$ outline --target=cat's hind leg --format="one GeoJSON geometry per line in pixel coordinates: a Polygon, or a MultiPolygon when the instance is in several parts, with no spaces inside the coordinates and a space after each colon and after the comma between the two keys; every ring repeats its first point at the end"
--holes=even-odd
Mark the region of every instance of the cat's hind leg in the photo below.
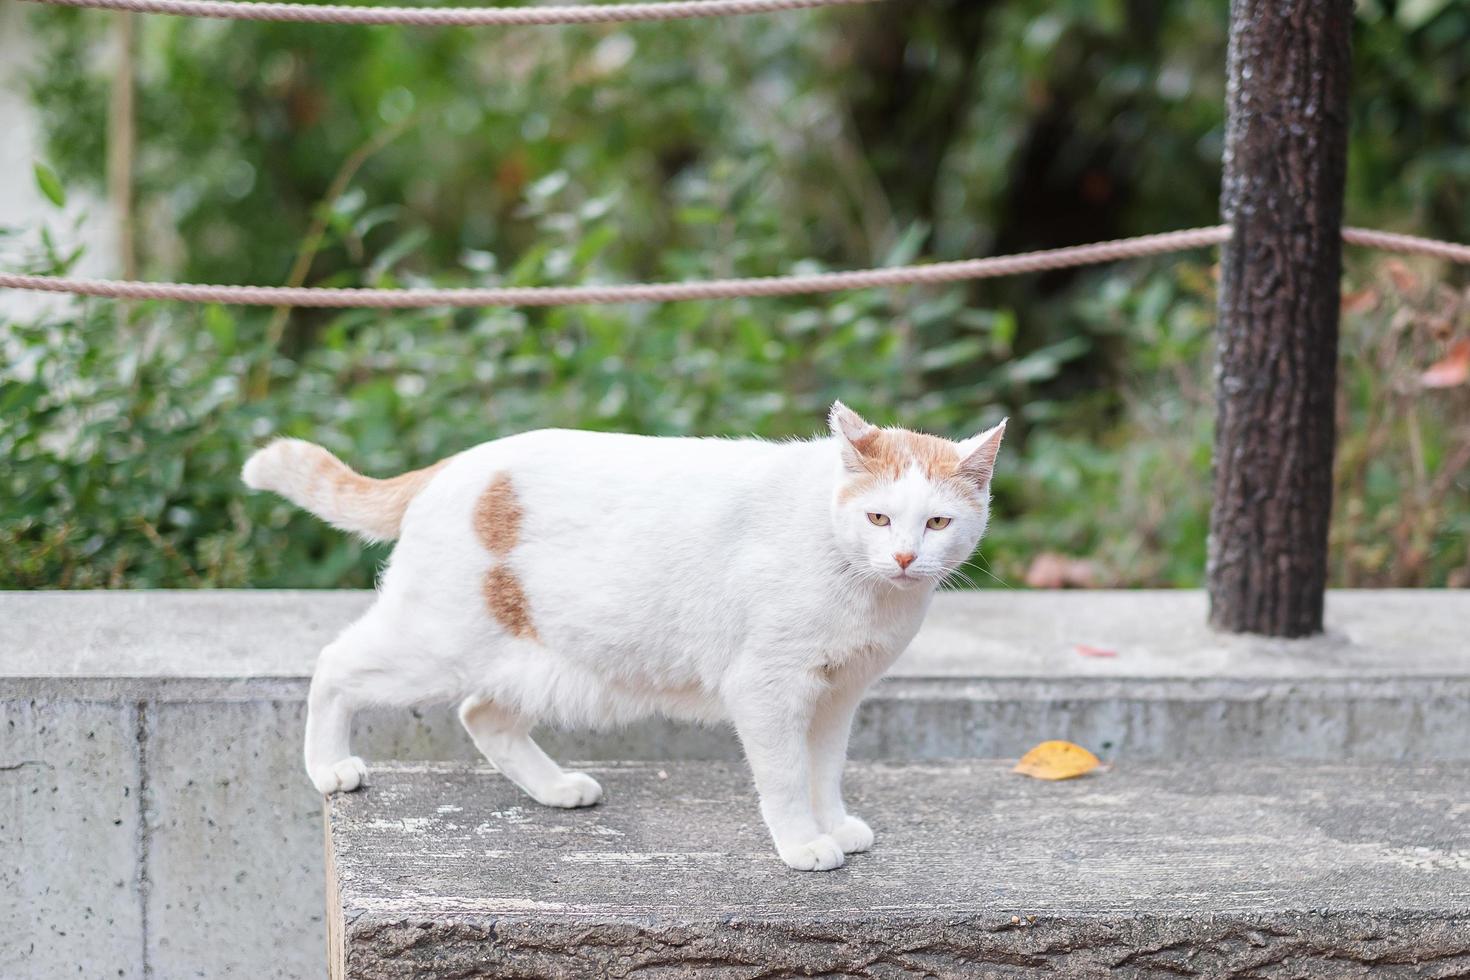
{"type": "Polygon", "coordinates": [[[595,805],[602,798],[602,787],[585,773],[563,771],[529,736],[531,724],[519,715],[487,700],[471,698],[461,704],[458,716],[477,747],[498,770],[540,804],[553,807],[572,808],[595,805]]]}

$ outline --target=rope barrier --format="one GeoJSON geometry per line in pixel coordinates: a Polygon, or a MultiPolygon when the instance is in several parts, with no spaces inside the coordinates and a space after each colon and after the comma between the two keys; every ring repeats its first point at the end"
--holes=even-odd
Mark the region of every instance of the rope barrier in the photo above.
{"type": "Polygon", "coordinates": [[[1215,245],[1229,238],[1229,226],[1217,226],[1013,255],[910,266],[813,274],[673,283],[492,288],[421,289],[304,288],[153,283],[21,275],[0,273],[0,287],[133,300],[162,300],[243,305],[345,308],[385,308],[531,306],[659,302],[781,296],[880,287],[947,283],[1058,269],[1215,245]]]}
{"type": "Polygon", "coordinates": [[[342,5],[265,2],[240,2],[236,0],[29,0],[38,3],[68,7],[235,20],[368,25],[457,26],[579,24],[618,22],[636,22],[746,15],[876,2],[872,0],[673,0],[656,2],[514,7],[462,8],[363,7],[342,5]]]}
{"type": "Polygon", "coordinates": [[[1343,240],[1349,244],[1389,251],[1434,257],[1461,264],[1470,264],[1470,246],[1403,234],[1348,227],[1343,229],[1343,240]]]}
{"type": "MultiPolygon", "coordinates": [[[[1011,255],[910,266],[812,274],[670,283],[491,288],[393,289],[232,286],[138,282],[0,273],[0,288],[6,288],[127,300],[154,300],[241,305],[334,308],[519,307],[728,299],[747,297],[774,297],[882,287],[941,284],[1060,269],[1213,246],[1230,240],[1230,226],[1222,225],[1011,255]]],[[[1342,234],[1346,243],[1470,264],[1470,246],[1407,235],[1347,227],[1342,234]]]]}

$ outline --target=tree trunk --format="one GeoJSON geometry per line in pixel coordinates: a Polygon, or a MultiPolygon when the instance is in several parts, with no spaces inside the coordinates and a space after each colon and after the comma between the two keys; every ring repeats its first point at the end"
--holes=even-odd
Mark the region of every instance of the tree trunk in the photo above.
{"type": "Polygon", "coordinates": [[[1223,251],[1219,304],[1216,437],[1208,573],[1211,624],[1218,629],[1290,637],[1322,631],[1335,433],[1334,414],[1341,264],[1341,218],[1345,173],[1353,0],[1232,0],[1227,125],[1221,210],[1234,235],[1223,251]]]}
{"type": "MultiPolygon", "coordinates": [[[[109,201],[115,213],[118,270],[122,279],[136,279],[137,273],[133,204],[133,172],[136,143],[134,111],[136,28],[136,18],[132,13],[120,12],[113,15],[113,34],[116,60],[111,79],[107,140],[107,184],[109,201]]],[[[129,304],[121,304],[120,309],[126,310],[129,304]]]]}

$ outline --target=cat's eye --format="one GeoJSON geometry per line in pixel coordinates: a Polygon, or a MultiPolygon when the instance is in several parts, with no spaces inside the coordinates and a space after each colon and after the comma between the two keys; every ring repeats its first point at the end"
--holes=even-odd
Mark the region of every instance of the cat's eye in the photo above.
{"type": "Polygon", "coordinates": [[[931,517],[927,522],[927,528],[934,530],[941,530],[948,526],[953,519],[949,517],[931,517]]]}
{"type": "Polygon", "coordinates": [[[871,512],[867,514],[868,519],[873,525],[882,527],[890,525],[890,519],[887,515],[871,512]]]}

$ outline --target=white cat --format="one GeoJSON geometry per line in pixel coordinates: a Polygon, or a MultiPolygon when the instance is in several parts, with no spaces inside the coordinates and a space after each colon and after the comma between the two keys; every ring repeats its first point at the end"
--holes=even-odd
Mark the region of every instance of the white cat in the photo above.
{"type": "Polygon", "coordinates": [[[828,870],[872,844],[872,830],[845,810],[840,786],[851,720],[864,691],[905,649],[921,623],[937,584],[971,556],[988,523],[990,479],[1006,423],[961,442],[872,425],[838,402],[829,415],[832,438],[777,443],[748,439],[658,438],[564,430],[533,431],[483,444],[424,469],[387,480],[362,478],[321,447],[298,440],[278,440],[251,456],[242,474],[249,487],[275,491],[334,525],[376,540],[399,538],[372,608],[323,650],[310,689],[304,761],[313,783],[323,794],[356,789],[367,769],[348,749],[351,717],[362,706],[458,703],[463,724],[485,757],[540,804],[569,808],[597,804],[602,788],[586,774],[562,771],[529,737],[533,725],[610,726],[658,713],[677,718],[733,721],[753,772],[761,810],[781,858],[795,870],[828,870]]]}

